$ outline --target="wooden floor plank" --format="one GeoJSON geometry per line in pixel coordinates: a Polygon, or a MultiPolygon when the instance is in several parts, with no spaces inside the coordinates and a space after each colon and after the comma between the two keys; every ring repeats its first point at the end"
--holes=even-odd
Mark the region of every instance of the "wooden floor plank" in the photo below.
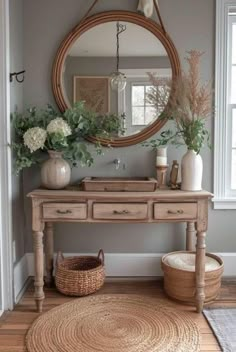
{"type": "MultiPolygon", "coordinates": [[[[106,282],[104,286],[97,294],[136,294],[160,298],[167,305],[173,306],[177,309],[184,311],[193,319],[200,329],[201,337],[201,352],[212,352],[221,351],[216,339],[211,330],[207,322],[202,314],[197,314],[194,307],[177,303],[168,299],[165,295],[162,281],[135,281],[122,280],[118,281],[112,281],[106,282]]],[[[39,315],[35,310],[34,297],[33,299],[34,290],[32,284],[26,292],[20,302],[12,312],[6,312],[0,320],[0,352],[26,352],[25,341],[25,336],[32,323],[39,315]]],[[[236,307],[236,281],[228,280],[222,286],[219,297],[211,306],[214,307],[236,307]]],[[[67,297],[57,292],[55,288],[45,288],[46,296],[44,307],[44,312],[58,305],[71,301],[74,297],[67,297]]]]}
{"type": "Polygon", "coordinates": [[[7,335],[0,335],[0,346],[8,346],[6,347],[13,346],[20,347],[25,345],[25,336],[19,335],[5,334],[7,335]]]}
{"type": "Polygon", "coordinates": [[[0,346],[0,352],[27,352],[27,350],[25,346],[0,346]]]}

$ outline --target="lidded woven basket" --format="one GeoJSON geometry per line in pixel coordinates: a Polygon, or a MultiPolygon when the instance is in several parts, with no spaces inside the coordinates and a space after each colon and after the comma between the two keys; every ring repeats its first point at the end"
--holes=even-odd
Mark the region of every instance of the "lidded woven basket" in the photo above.
{"type": "Polygon", "coordinates": [[[58,253],[56,267],[55,282],[57,289],[62,293],[66,295],[75,296],[83,296],[88,295],[97,291],[103,286],[105,278],[104,255],[103,250],[100,250],[97,257],[93,256],[87,256],[71,257],[65,258],[61,252],[58,253]]]}
{"type": "MultiPolygon", "coordinates": [[[[162,257],[161,267],[164,273],[164,288],[167,295],[176,300],[189,304],[194,304],[195,302],[196,285],[195,262],[196,252],[181,251],[169,253],[162,257]]],[[[205,302],[213,301],[218,295],[221,285],[221,279],[224,268],[223,262],[221,258],[211,253],[206,253],[205,278],[205,302]]]]}

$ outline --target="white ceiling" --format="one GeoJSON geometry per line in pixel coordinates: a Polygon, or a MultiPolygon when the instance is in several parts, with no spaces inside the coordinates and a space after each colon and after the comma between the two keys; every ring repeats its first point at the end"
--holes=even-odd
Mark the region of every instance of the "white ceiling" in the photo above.
{"type": "MultiPolygon", "coordinates": [[[[69,51],[69,56],[96,57],[114,57],[116,54],[116,22],[109,22],[97,26],[89,30],[76,40],[69,51]]],[[[129,57],[136,56],[146,56],[150,57],[163,56],[167,56],[167,53],[164,47],[158,39],[150,32],[140,26],[127,22],[119,22],[127,25],[126,31],[120,34],[120,56],[125,56],[129,57]]]]}

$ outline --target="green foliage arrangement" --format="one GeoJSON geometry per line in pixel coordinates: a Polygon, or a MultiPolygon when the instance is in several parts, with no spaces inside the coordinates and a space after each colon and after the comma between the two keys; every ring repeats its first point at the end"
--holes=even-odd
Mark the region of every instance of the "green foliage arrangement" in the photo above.
{"type": "MultiPolygon", "coordinates": [[[[44,160],[43,153],[51,150],[63,152],[63,156],[74,168],[79,163],[83,166],[91,166],[94,161],[92,153],[90,152],[86,138],[93,137],[110,139],[114,136],[123,134],[122,123],[123,116],[120,117],[114,114],[109,114],[100,116],[97,114],[86,109],[83,101],[77,103],[71,108],[60,114],[49,104],[46,109],[29,108],[24,114],[14,113],[12,117],[13,132],[15,141],[11,145],[14,152],[15,160],[15,170],[17,174],[23,169],[42,162],[44,160]]],[[[102,154],[102,149],[99,140],[94,146],[97,155],[102,154]]]]}
{"type": "Polygon", "coordinates": [[[168,144],[172,144],[178,146],[185,144],[189,150],[194,150],[198,155],[205,142],[210,148],[210,136],[205,124],[207,119],[211,116],[212,110],[212,90],[209,83],[201,85],[199,70],[200,59],[203,53],[192,50],[185,59],[189,66],[188,73],[182,72],[182,74],[174,79],[167,79],[159,78],[149,73],[150,79],[153,85],[146,97],[149,102],[155,106],[157,112],[162,111],[159,118],[169,120],[174,124],[174,129],[169,129],[162,132],[158,138],[145,142],[144,146],[150,146],[154,149],[168,144]]]}

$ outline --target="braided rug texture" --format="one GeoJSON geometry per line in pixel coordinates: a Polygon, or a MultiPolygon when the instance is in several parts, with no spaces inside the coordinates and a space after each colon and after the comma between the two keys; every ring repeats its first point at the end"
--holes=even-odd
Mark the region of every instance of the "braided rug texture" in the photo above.
{"type": "Polygon", "coordinates": [[[96,351],[103,352],[197,352],[200,350],[200,334],[197,326],[189,316],[183,312],[164,305],[162,301],[157,299],[144,296],[132,295],[117,295],[103,295],[93,296],[77,299],[52,309],[39,317],[33,324],[27,334],[26,341],[28,352],[92,352],[96,351]]]}

